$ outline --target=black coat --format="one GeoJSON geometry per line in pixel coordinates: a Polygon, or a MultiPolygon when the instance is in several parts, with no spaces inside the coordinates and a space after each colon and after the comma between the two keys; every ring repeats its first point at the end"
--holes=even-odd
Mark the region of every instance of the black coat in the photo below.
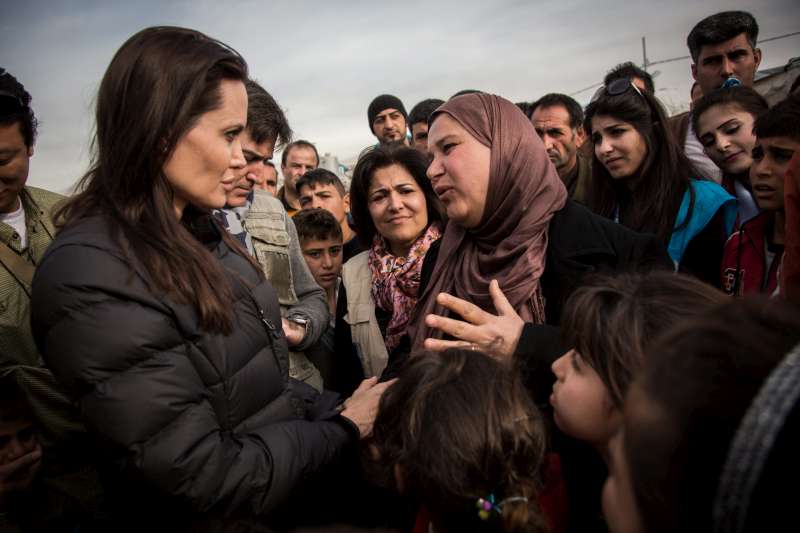
{"type": "Polygon", "coordinates": [[[269,520],[302,485],[335,459],[358,432],[334,412],[336,396],[315,396],[288,377],[288,356],[275,290],[239,255],[230,250],[209,217],[200,217],[194,233],[223,264],[234,289],[234,331],[227,336],[205,332],[194,309],[148,289],[146,272],[134,261],[131,271],[108,231],[108,220],[94,216],[69,227],[58,235],[37,269],[33,285],[33,325],[36,342],[52,372],[71,391],[90,430],[98,439],[112,513],[131,529],[155,523],[160,529],[181,527],[216,516],[237,517],[261,516],[269,520]]]}
{"type": "MultiPolygon", "coordinates": [[[[654,235],[638,233],[593,213],[579,203],[569,200],[564,207],[554,214],[549,226],[545,267],[540,283],[545,301],[546,327],[526,323],[518,348],[518,355],[523,359],[530,359],[531,363],[538,366],[537,360],[548,365],[563,352],[558,335],[558,326],[564,304],[569,295],[593,274],[660,269],[673,269],[673,264],[664,246],[654,235]]],[[[424,291],[430,280],[437,261],[441,243],[441,239],[433,243],[427,253],[421,271],[420,294],[424,291]]],[[[395,376],[401,363],[407,355],[412,343],[406,336],[397,351],[390,354],[389,365],[383,375],[383,380],[395,376]]]]}

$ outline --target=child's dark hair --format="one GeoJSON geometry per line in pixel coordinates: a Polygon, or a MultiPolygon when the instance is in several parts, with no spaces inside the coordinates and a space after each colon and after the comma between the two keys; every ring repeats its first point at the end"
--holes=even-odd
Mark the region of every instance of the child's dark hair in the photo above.
{"type": "Polygon", "coordinates": [[[762,95],[750,87],[740,86],[728,88],[719,88],[700,98],[693,108],[692,113],[692,126],[697,135],[700,116],[711,108],[720,105],[733,105],[742,111],[748,113],[757,119],[769,110],[769,105],[762,95]]]}
{"type": "Polygon", "coordinates": [[[480,353],[460,350],[449,350],[441,354],[421,354],[411,357],[401,373],[399,380],[384,393],[368,447],[367,467],[374,479],[384,485],[395,487],[395,467],[399,468],[400,492],[422,504],[431,512],[436,532],[503,531],[507,532],[542,531],[546,527],[537,503],[538,473],[545,449],[545,434],[541,416],[517,375],[500,363],[480,353]],[[500,504],[500,513],[492,511],[487,521],[481,519],[476,508],[477,499],[491,496],[500,504]]]}
{"type": "Polygon", "coordinates": [[[310,187],[318,184],[325,185],[333,185],[343,198],[347,192],[344,185],[339,177],[334,173],[329,170],[322,168],[316,168],[305,173],[296,183],[296,189],[299,194],[303,187],[309,186],[310,187]]]}
{"type": "MultiPolygon", "coordinates": [[[[773,369],[800,341],[800,310],[778,298],[755,297],[731,301],[685,321],[661,337],[649,351],[645,367],[632,386],[625,412],[624,452],[629,468],[634,493],[646,531],[653,533],[672,531],[713,531],[712,508],[730,444],[745,413],[773,369]]],[[[791,499],[789,495],[780,496],[778,492],[791,492],[784,483],[769,487],[772,501],[791,499]]],[[[770,531],[769,526],[762,529],[757,525],[752,531],[770,531]]],[[[783,516],[794,510],[782,509],[783,516]]],[[[778,508],[772,503],[768,506],[774,511],[778,508]]]]}
{"type": "Polygon", "coordinates": [[[343,235],[340,225],[331,213],[324,209],[305,209],[297,213],[292,219],[294,223],[301,243],[310,240],[326,240],[328,239],[342,241],[343,235]]]}
{"type": "Polygon", "coordinates": [[[703,315],[710,308],[727,300],[723,293],[693,277],[666,271],[658,271],[645,274],[630,273],[613,276],[598,276],[574,292],[566,302],[561,321],[561,328],[564,345],[574,347],[585,361],[595,370],[606,387],[615,406],[621,410],[630,382],[643,364],[649,345],[657,335],[687,316],[703,315]]]}
{"type": "Polygon", "coordinates": [[[777,104],[767,112],[756,119],[754,126],[754,133],[759,138],[782,137],[787,137],[792,139],[797,142],[800,142],[800,95],[793,94],[777,104]]]}

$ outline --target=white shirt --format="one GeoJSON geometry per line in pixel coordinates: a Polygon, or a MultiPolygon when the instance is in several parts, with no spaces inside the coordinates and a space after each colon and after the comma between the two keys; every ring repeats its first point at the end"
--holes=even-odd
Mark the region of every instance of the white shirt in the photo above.
{"type": "Polygon", "coordinates": [[[690,115],[684,148],[685,154],[692,164],[697,172],[706,179],[710,179],[719,184],[722,182],[722,172],[709,157],[705,153],[702,145],[698,139],[693,129],[692,121],[690,115]]]}
{"type": "Polygon", "coordinates": [[[10,213],[0,213],[0,222],[7,224],[13,228],[20,237],[20,245],[22,249],[27,248],[27,233],[25,213],[21,202],[20,200],[18,209],[10,213]]]}

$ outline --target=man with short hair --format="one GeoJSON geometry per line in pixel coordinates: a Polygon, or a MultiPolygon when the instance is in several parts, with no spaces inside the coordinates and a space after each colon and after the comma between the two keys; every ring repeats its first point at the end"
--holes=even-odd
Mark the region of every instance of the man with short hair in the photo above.
{"type": "Polygon", "coordinates": [[[712,15],[700,21],[691,31],[687,38],[687,44],[693,61],[691,68],[694,79],[700,84],[703,94],[707,94],[720,87],[730,78],[734,77],[744,86],[753,87],[755,75],[762,58],[761,50],[756,47],[759,29],[755,18],[749,13],[742,11],[727,11],[712,15]]]}
{"type": "Polygon", "coordinates": [[[80,424],[66,413],[74,413],[71,403],[62,392],[44,363],[35,345],[30,324],[30,305],[31,283],[35,269],[56,234],[51,211],[65,198],[54,193],[26,185],[29,169],[29,159],[33,156],[37,125],[37,121],[30,106],[31,96],[10,73],[3,71],[0,75],[0,306],[0,374],[13,373],[29,396],[38,420],[46,431],[45,436],[49,441],[60,439],[63,435],[80,429],[80,424]]]}
{"type": "Polygon", "coordinates": [[[408,120],[411,132],[411,146],[424,154],[428,154],[427,142],[428,130],[428,120],[430,116],[445,101],[438,99],[426,99],[415,105],[410,112],[408,120]]]}
{"type": "Polygon", "coordinates": [[[395,96],[387,94],[383,94],[375,98],[370,104],[368,108],[368,119],[371,131],[382,145],[397,143],[408,144],[407,135],[407,124],[408,116],[404,107],[400,99],[395,96]]]}
{"type": "Polygon", "coordinates": [[[262,190],[254,188],[256,184],[263,182],[266,163],[272,158],[275,145],[286,144],[291,138],[291,130],[284,114],[274,99],[256,82],[248,80],[246,87],[248,98],[248,114],[246,127],[242,134],[242,148],[247,164],[243,174],[234,188],[226,196],[226,207],[213,212],[225,229],[242,244],[261,266],[264,274],[276,291],[281,308],[283,330],[290,350],[290,376],[320,389],[322,384],[319,374],[301,351],[316,342],[327,327],[329,319],[324,293],[314,280],[302,256],[295,228],[279,200],[262,190]]]}
{"type": "Polygon", "coordinates": [[[307,140],[298,140],[287,145],[282,154],[281,169],[284,179],[284,184],[277,193],[277,198],[281,201],[289,216],[294,216],[301,208],[299,201],[299,196],[296,186],[297,182],[305,173],[318,167],[319,163],[319,155],[315,146],[307,140]]]}
{"type": "Polygon", "coordinates": [[[277,189],[278,173],[277,169],[272,161],[267,161],[264,165],[264,180],[260,183],[256,183],[255,187],[267,192],[273,196],[277,196],[277,189]]]}
{"type": "Polygon", "coordinates": [[[648,72],[631,62],[625,62],[617,65],[607,73],[604,79],[604,85],[607,86],[616,79],[628,78],[642,91],[653,95],[655,91],[654,82],[652,77],[648,72]]]}
{"type": "Polygon", "coordinates": [[[531,121],[544,144],[548,155],[565,185],[571,199],[585,203],[592,174],[591,169],[591,159],[583,156],[580,149],[586,138],[583,123],[583,110],[575,100],[565,94],[551,93],[544,96],[532,104],[531,121]]]}
{"type": "MultiPolygon", "coordinates": [[[[41,443],[48,460],[42,464],[42,476],[78,500],[80,509],[63,508],[65,529],[76,529],[76,520],[84,520],[82,514],[99,503],[100,490],[92,464],[87,435],[74,404],[46,366],[34,342],[30,321],[31,285],[35,270],[56,235],[52,212],[65,197],[48,191],[26,185],[29,172],[29,159],[33,156],[38,124],[31,106],[31,96],[14,76],[0,68],[0,376],[15,383],[23,394],[41,431],[41,443]]],[[[0,465],[0,487],[10,480],[24,477],[32,464],[18,461],[0,465]]]]}
{"type": "MultiPolygon", "coordinates": [[[[755,18],[749,13],[742,11],[726,11],[709,16],[697,23],[687,37],[687,43],[692,59],[691,72],[700,87],[702,94],[709,94],[714,90],[719,88],[730,78],[735,78],[741,85],[752,87],[755,75],[762,58],[761,50],[756,47],[759,28],[755,18]]],[[[692,128],[690,112],[670,118],[670,126],[696,170],[704,177],[720,183],[722,178],[722,172],[706,155],[692,128]]]]}
{"type": "Polygon", "coordinates": [[[340,224],[343,238],[343,257],[344,262],[361,252],[365,250],[347,221],[350,210],[350,200],[343,184],[336,174],[326,169],[318,168],[307,173],[297,181],[297,187],[300,197],[300,203],[303,210],[320,208],[329,211],[340,224]]]}

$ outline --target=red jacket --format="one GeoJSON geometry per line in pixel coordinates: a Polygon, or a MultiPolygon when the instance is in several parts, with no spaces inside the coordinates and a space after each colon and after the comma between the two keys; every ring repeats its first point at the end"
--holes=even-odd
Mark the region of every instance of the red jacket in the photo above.
{"type": "Polygon", "coordinates": [[[795,153],[790,164],[785,180],[784,194],[785,198],[786,227],[785,232],[785,254],[782,269],[782,284],[781,291],[787,299],[800,305],[800,153],[795,153]]]}
{"type": "Polygon", "coordinates": [[[750,293],[764,293],[771,294],[777,290],[777,275],[783,253],[782,249],[776,252],[771,261],[767,252],[767,233],[774,218],[773,213],[768,210],[743,223],[740,228],[731,235],[726,242],[721,269],[721,286],[726,293],[739,296],[750,293]]]}

